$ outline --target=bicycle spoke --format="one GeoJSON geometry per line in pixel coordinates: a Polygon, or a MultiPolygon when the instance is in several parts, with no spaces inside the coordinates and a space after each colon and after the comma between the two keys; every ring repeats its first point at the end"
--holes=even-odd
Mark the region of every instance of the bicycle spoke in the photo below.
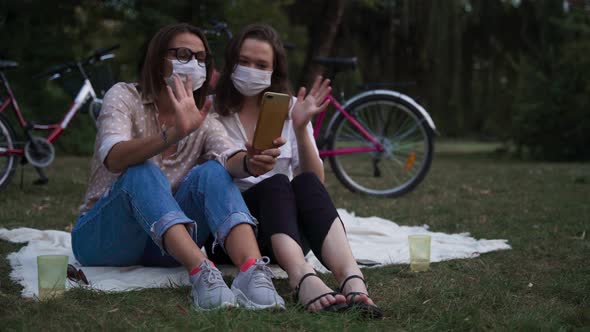
{"type": "Polygon", "coordinates": [[[349,135],[343,134],[343,138],[350,138],[351,141],[358,142],[365,142],[370,143],[366,138],[351,125],[349,125],[344,128],[347,131],[345,132],[349,135]]]}

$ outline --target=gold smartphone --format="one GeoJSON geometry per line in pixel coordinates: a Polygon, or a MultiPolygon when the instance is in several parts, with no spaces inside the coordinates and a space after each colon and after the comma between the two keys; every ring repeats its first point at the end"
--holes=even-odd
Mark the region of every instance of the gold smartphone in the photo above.
{"type": "Polygon", "coordinates": [[[281,136],[284,123],[288,116],[291,97],[286,94],[270,92],[265,92],[262,98],[260,111],[253,139],[253,148],[258,151],[274,148],[273,140],[281,136]]]}

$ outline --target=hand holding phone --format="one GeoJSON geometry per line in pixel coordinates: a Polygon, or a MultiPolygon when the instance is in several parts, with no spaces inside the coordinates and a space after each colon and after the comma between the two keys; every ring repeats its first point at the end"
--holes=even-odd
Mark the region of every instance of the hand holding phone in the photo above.
{"type": "Polygon", "coordinates": [[[256,128],[254,134],[252,145],[255,151],[261,151],[275,148],[276,146],[273,142],[281,135],[284,123],[288,116],[291,97],[286,94],[270,92],[266,92],[262,98],[261,105],[256,128]]]}
{"type": "Polygon", "coordinates": [[[246,147],[248,151],[248,165],[246,166],[248,170],[252,175],[257,176],[264,174],[272,170],[275,166],[277,157],[279,156],[281,152],[279,148],[280,146],[284,145],[286,141],[283,137],[279,137],[273,141],[274,148],[269,149],[261,151],[255,151],[250,143],[246,143],[246,147]]]}

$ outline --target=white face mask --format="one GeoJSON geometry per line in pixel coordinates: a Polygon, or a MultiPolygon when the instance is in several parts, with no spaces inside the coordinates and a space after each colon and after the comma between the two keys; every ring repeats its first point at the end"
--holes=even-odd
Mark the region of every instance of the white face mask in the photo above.
{"type": "Polygon", "coordinates": [[[234,87],[243,95],[248,96],[253,96],[258,94],[270,86],[271,84],[272,71],[263,70],[237,65],[231,76],[234,87]]]}
{"type": "MultiPolygon", "coordinates": [[[[171,61],[173,68],[172,73],[180,76],[182,82],[186,82],[186,77],[190,76],[192,81],[193,87],[193,91],[197,90],[202,86],[206,79],[206,66],[199,66],[197,61],[193,59],[186,63],[183,63],[175,59],[171,61]]],[[[173,87],[173,79],[171,74],[169,77],[165,77],[164,79],[167,85],[173,87]]]]}

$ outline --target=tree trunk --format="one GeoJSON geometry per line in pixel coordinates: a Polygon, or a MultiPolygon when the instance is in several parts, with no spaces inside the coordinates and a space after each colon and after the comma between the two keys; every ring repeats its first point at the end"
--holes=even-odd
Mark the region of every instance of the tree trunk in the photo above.
{"type": "Polygon", "coordinates": [[[308,26],[309,44],[305,61],[303,68],[303,73],[301,85],[305,86],[311,84],[316,76],[323,73],[322,66],[313,62],[313,59],[319,56],[329,56],[333,48],[335,39],[339,30],[344,12],[346,0],[334,0],[332,1],[325,1],[319,16],[309,28],[308,26]]]}

